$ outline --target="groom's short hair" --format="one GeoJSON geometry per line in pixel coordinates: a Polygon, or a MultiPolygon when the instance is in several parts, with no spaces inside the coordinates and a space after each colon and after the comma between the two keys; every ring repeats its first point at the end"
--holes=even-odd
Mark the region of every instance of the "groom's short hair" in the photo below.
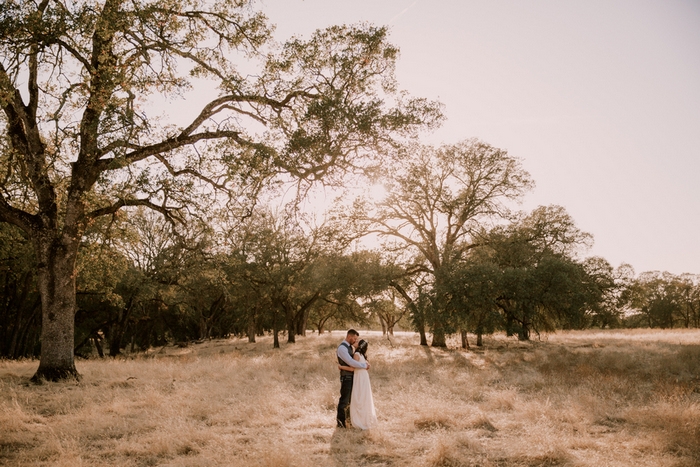
{"type": "Polygon", "coordinates": [[[353,335],[355,336],[359,336],[359,332],[354,329],[351,329],[347,331],[347,336],[353,335]]]}

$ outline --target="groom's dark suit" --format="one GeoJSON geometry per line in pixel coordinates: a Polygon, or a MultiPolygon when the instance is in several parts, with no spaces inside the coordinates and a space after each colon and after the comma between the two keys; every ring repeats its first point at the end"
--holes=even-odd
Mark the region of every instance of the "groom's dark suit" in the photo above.
{"type": "MultiPolygon", "coordinates": [[[[346,427],[346,410],[351,401],[351,397],[354,372],[340,369],[341,394],[337,409],[337,427],[346,427]]],[[[354,353],[353,346],[344,341],[339,345],[346,347],[351,358],[354,353]]],[[[348,363],[341,359],[339,355],[337,356],[338,362],[341,366],[348,366],[348,363]]]]}

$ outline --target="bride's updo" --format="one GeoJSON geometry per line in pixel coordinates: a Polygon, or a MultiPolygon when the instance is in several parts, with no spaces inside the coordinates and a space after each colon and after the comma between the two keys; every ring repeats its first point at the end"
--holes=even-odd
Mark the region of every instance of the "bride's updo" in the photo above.
{"type": "Polygon", "coordinates": [[[361,353],[366,360],[367,357],[366,353],[368,346],[368,342],[364,340],[360,339],[358,343],[357,351],[361,353]]]}

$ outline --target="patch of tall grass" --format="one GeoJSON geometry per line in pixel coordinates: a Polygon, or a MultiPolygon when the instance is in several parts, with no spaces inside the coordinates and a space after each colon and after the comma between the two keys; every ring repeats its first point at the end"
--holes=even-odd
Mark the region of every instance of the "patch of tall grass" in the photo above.
{"type": "Polygon", "coordinates": [[[0,465],[77,466],[307,466],[584,466],[687,467],[700,465],[700,331],[647,331],[564,332],[525,344],[498,334],[485,340],[484,348],[440,350],[418,346],[418,338],[409,332],[387,339],[376,333],[362,333],[370,342],[371,379],[380,426],[368,432],[335,429],[334,418],[340,386],[333,352],[344,334],[311,335],[276,350],[266,337],[253,344],[237,339],[214,341],[183,348],[171,347],[114,360],[91,360],[77,362],[83,381],[35,385],[30,383],[37,361],[0,361],[0,465]]]}

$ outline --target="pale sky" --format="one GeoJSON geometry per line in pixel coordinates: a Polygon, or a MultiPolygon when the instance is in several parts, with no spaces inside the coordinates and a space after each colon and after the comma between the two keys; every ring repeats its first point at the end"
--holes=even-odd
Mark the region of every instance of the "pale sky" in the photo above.
{"type": "Polygon", "coordinates": [[[279,41],[292,35],[308,36],[313,30],[335,24],[364,21],[390,26],[390,41],[401,49],[396,75],[400,86],[416,96],[440,100],[445,106],[446,121],[442,128],[424,138],[425,143],[440,144],[476,137],[519,157],[538,185],[526,197],[522,209],[530,210],[538,205],[558,204],[564,206],[582,230],[592,233],[596,243],[588,254],[602,256],[614,266],[626,261],[639,273],[650,270],[700,273],[700,43],[700,0],[539,0],[260,0],[258,5],[277,27],[276,36],[279,41]]]}

